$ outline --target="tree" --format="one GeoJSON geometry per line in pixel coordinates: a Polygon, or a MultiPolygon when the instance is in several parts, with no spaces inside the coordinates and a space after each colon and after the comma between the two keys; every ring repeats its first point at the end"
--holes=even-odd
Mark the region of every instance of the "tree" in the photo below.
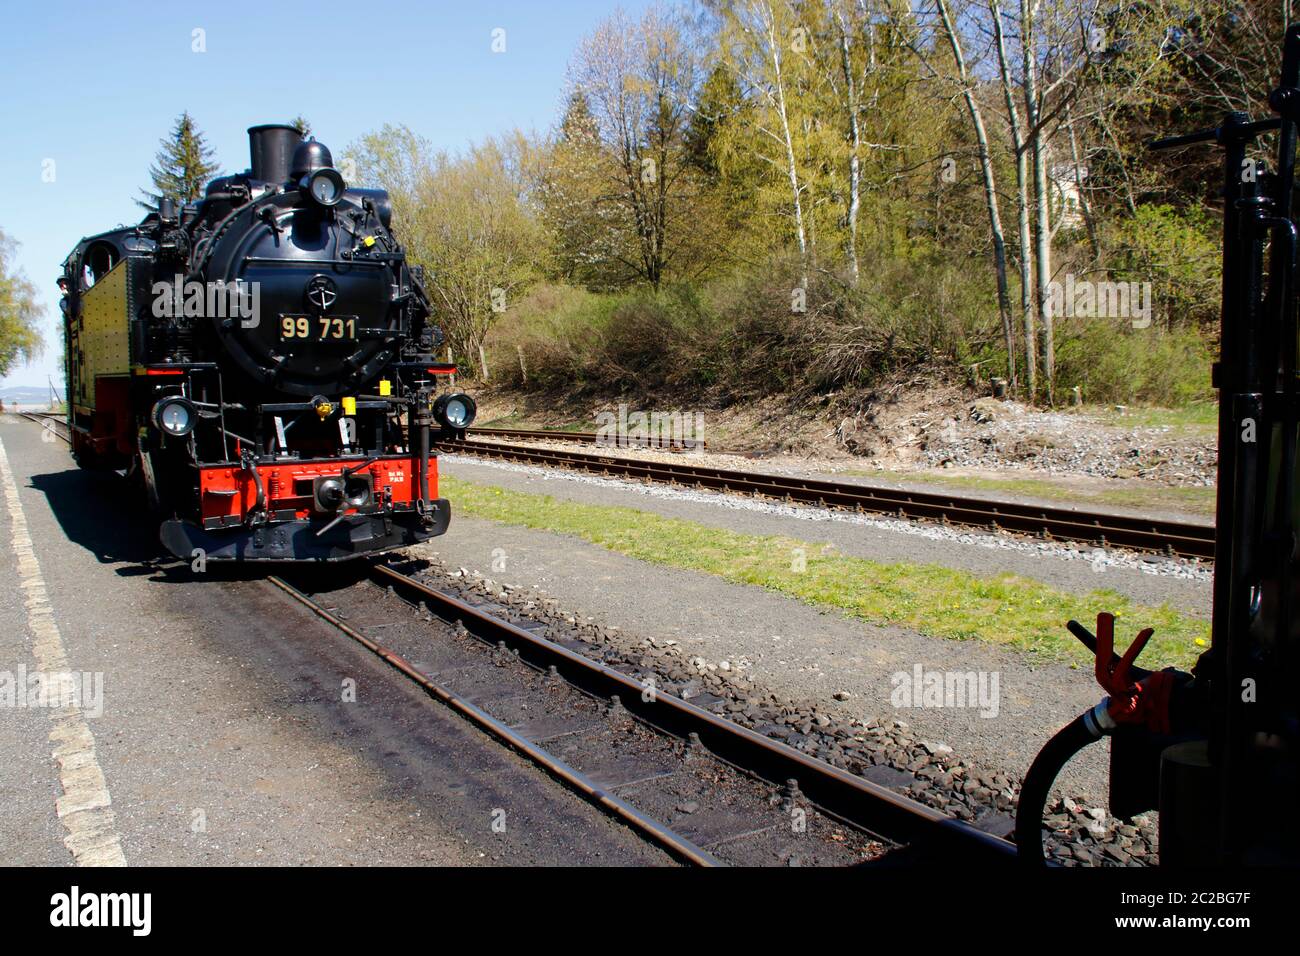
{"type": "Polygon", "coordinates": [[[1031,400],[1035,397],[1037,386],[1038,355],[1037,346],[1034,258],[1031,243],[1028,154],[1024,128],[1015,96],[1016,89],[1007,44],[1004,16],[999,0],[988,0],[1005,108],[1005,117],[1015,158],[1016,202],[1020,261],[1021,315],[1024,340],[1027,395],[1031,400]]]}
{"type": "Polygon", "coordinates": [[[792,80],[791,57],[786,48],[796,49],[804,44],[796,12],[785,0],[736,0],[725,5],[726,43],[729,62],[748,94],[753,96],[762,109],[754,113],[755,154],[783,179],[787,195],[791,231],[796,243],[801,265],[803,285],[807,285],[810,241],[805,221],[805,191],[807,187],[796,153],[795,126],[791,122],[792,80]]]}
{"type": "Polygon", "coordinates": [[[975,82],[970,75],[955,18],[950,10],[946,0],[937,0],[938,13],[953,57],[960,90],[976,139],[987,212],[997,287],[998,303],[1007,355],[1008,379],[1013,389],[1017,385],[1014,334],[1008,285],[1006,247],[1001,217],[998,188],[983,111],[976,95],[975,82]]]}
{"type": "Polygon", "coordinates": [[[624,271],[612,267],[618,252],[611,242],[612,233],[607,224],[609,212],[600,202],[603,186],[613,175],[601,146],[600,133],[584,93],[575,90],[571,92],[563,118],[546,155],[546,168],[539,185],[539,202],[541,218],[548,233],[553,254],[552,271],[558,278],[591,288],[601,288],[620,285],[624,271]]]}
{"type": "Polygon", "coordinates": [[[137,204],[147,210],[156,210],[161,199],[167,197],[182,205],[200,198],[207,183],[220,169],[212,160],[214,153],[188,113],[184,111],[177,120],[171,135],[161,140],[155,163],[150,168],[150,175],[155,191],[142,190],[143,199],[136,199],[137,204]]]}
{"type": "Polygon", "coordinates": [[[11,263],[17,244],[0,231],[0,378],[8,374],[19,361],[28,362],[39,356],[43,348],[43,341],[37,324],[44,310],[37,300],[36,287],[11,263]]]}
{"type": "Polygon", "coordinates": [[[718,244],[710,229],[712,210],[703,177],[693,162],[685,139],[699,82],[698,57],[690,37],[677,17],[652,7],[634,22],[618,12],[582,41],[569,68],[570,103],[581,102],[589,114],[597,152],[585,169],[572,168],[573,197],[552,196],[570,205],[575,197],[592,197],[594,214],[602,225],[600,240],[589,246],[614,285],[642,279],[657,290],[672,269],[688,276],[705,268],[717,257],[718,244]]]}
{"type": "Polygon", "coordinates": [[[393,203],[395,232],[404,243],[410,261],[425,268],[425,286],[433,300],[438,324],[444,328],[455,358],[472,364],[478,361],[480,348],[494,319],[506,311],[538,274],[545,247],[541,225],[533,210],[532,184],[533,146],[519,133],[481,143],[459,157],[433,151],[429,143],[404,127],[385,127],[349,147],[346,154],[356,160],[363,184],[388,189],[393,203]]]}
{"type": "Polygon", "coordinates": [[[298,114],[294,119],[290,121],[290,125],[294,127],[305,140],[312,133],[312,127],[310,123],[302,114],[298,114]]]}

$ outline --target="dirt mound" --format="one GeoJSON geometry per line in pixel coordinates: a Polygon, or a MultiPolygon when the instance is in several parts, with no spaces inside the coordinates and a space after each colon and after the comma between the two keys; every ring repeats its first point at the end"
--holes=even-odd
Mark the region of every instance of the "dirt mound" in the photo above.
{"type": "Polygon", "coordinates": [[[620,402],[631,411],[696,413],[709,446],[757,458],[787,456],[839,467],[855,461],[885,470],[966,469],[1030,471],[1043,474],[1145,479],[1166,485],[1205,486],[1214,484],[1216,459],[1214,426],[1186,423],[1180,415],[1095,407],[1046,410],[988,396],[987,389],[929,374],[901,376],[868,392],[829,394],[812,407],[780,395],[726,408],[696,408],[687,403],[649,402],[640,404],[621,398],[577,404],[499,389],[473,389],[480,406],[479,423],[501,427],[596,430],[601,413],[617,412],[620,402]]]}

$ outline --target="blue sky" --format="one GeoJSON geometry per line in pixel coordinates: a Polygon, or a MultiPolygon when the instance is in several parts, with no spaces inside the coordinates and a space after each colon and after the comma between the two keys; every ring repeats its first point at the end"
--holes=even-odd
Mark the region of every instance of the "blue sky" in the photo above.
{"type": "Polygon", "coordinates": [[[317,137],[339,154],[348,143],[386,123],[405,124],[440,147],[451,149],[512,128],[547,130],[562,106],[565,68],[579,40],[619,6],[632,13],[649,4],[642,0],[536,0],[532,2],[341,2],[318,0],[308,3],[63,2],[39,1],[8,5],[0,38],[0,110],[6,142],[0,153],[0,229],[21,244],[16,261],[43,296],[46,355],[31,365],[15,369],[0,385],[44,385],[49,374],[58,379],[57,289],[54,282],[62,260],[81,237],[140,219],[136,198],[163,136],[183,109],[192,113],[226,172],[248,167],[246,127],[306,115],[317,137]],[[493,30],[504,29],[505,53],[493,53],[493,30]],[[202,30],[207,52],[193,52],[195,29],[202,30]],[[52,159],[54,182],[42,181],[52,159]]]}

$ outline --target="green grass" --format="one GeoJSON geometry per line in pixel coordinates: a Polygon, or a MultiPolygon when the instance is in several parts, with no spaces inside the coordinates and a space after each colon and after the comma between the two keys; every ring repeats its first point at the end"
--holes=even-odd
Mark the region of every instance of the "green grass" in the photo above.
{"type": "Polygon", "coordinates": [[[1212,402],[1193,402],[1181,407],[1172,409],[1138,406],[1127,406],[1123,414],[1116,411],[1113,406],[1085,406],[1078,411],[1100,418],[1105,424],[1123,427],[1158,427],[1167,426],[1192,432],[1217,429],[1218,405],[1212,402]]]}
{"type": "Polygon", "coordinates": [[[622,555],[663,566],[715,575],[732,583],[759,586],[817,607],[838,610],[877,625],[894,625],[950,640],[976,640],[1009,647],[1045,660],[1091,663],[1087,654],[1064,628],[1071,617],[1090,624],[1101,609],[1117,616],[1117,642],[1125,646],[1141,626],[1155,627],[1155,634],[1141,660],[1147,667],[1188,666],[1202,650],[1197,641],[1208,642],[1209,624],[1165,606],[1144,607],[1112,591],[1099,589],[1082,596],[1008,573],[982,576],[930,564],[884,563],[841,554],[831,546],[782,536],[748,535],[623,507],[577,504],[443,476],[439,487],[459,514],[571,536],[622,555]],[[801,550],[807,567],[796,571],[801,550]]]}
{"type": "MultiPolygon", "coordinates": [[[[939,474],[931,472],[907,472],[893,476],[902,479],[966,489],[1022,495],[1082,505],[1111,505],[1142,510],[1171,509],[1211,517],[1215,514],[1215,487],[1173,487],[1136,485],[1113,487],[1083,487],[1058,483],[1048,479],[1024,478],[992,478],[939,474]]],[[[849,471],[844,473],[880,478],[881,472],[849,471]]]]}

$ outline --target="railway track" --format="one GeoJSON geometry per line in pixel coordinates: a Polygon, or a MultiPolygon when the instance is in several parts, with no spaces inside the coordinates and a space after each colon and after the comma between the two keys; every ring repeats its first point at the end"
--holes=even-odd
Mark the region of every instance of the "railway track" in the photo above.
{"type": "MultiPolygon", "coordinates": [[[[895,865],[1010,862],[1016,849],[1006,840],[732,721],[700,705],[655,688],[617,662],[614,667],[584,655],[592,649],[574,636],[547,639],[545,626],[529,619],[506,620],[495,612],[511,613],[502,605],[467,603],[392,565],[365,565],[366,580],[320,594],[310,591],[318,570],[296,569],[268,580],[437,700],[681,862],[692,865],[895,865]]],[[[58,416],[19,413],[45,426],[58,416]]]]}
{"type": "Polygon", "coordinates": [[[684,863],[695,865],[860,865],[937,862],[986,864],[1012,861],[1016,851],[1008,842],[739,725],[582,654],[577,641],[554,640],[444,592],[392,565],[370,565],[366,580],[316,594],[289,576],[271,578],[272,583],[474,724],[684,863]]]}
{"type": "MultiPolygon", "coordinates": [[[[1212,526],[1135,518],[1127,516],[999,502],[954,496],[719,469],[685,464],[636,461],[612,456],[533,448],[480,441],[441,442],[435,446],[444,451],[650,481],[703,488],[903,518],[937,521],[943,524],[1032,535],[1049,540],[1069,541],[1102,547],[1118,547],[1187,558],[1213,560],[1214,535],[1212,526]]],[[[62,415],[18,411],[18,415],[42,425],[63,441],[69,441],[62,415]]]]}
{"type": "Polygon", "coordinates": [[[59,413],[37,412],[26,412],[18,411],[12,413],[40,425],[59,439],[66,442],[70,442],[65,416],[59,413]]]}
{"type": "Polygon", "coordinates": [[[639,461],[608,455],[530,447],[477,440],[437,443],[440,451],[589,472],[602,475],[723,491],[779,500],[999,532],[1009,532],[1106,548],[1118,547],[1179,557],[1212,560],[1214,555],[1214,530],[1212,526],[982,499],[715,468],[694,464],[639,461]]]}

